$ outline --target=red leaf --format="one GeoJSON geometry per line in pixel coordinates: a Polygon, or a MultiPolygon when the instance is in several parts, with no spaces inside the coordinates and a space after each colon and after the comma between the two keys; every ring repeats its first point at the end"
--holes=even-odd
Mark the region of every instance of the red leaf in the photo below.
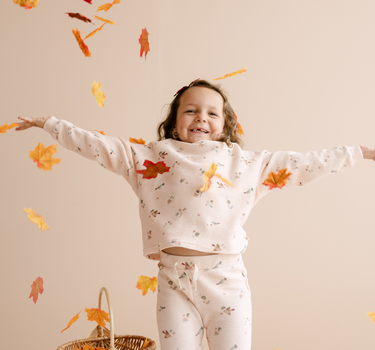
{"type": "Polygon", "coordinates": [[[144,28],[143,30],[142,28],[142,33],[139,39],[139,43],[141,44],[140,55],[141,58],[143,54],[144,51],[145,53],[145,61],[146,59],[147,53],[150,51],[148,39],[148,33],[146,28],[144,28]]]}
{"type": "Polygon", "coordinates": [[[86,2],[90,4],[92,4],[92,0],[83,0],[86,2]]]}
{"type": "Polygon", "coordinates": [[[42,294],[44,290],[43,287],[43,279],[40,277],[38,277],[33,283],[31,286],[32,289],[30,294],[29,298],[33,297],[33,301],[36,305],[36,301],[38,300],[38,293],[42,294]]]}
{"type": "Polygon", "coordinates": [[[147,179],[156,178],[158,174],[162,174],[165,172],[169,172],[170,167],[167,167],[165,163],[162,161],[155,163],[152,162],[148,160],[145,160],[143,164],[146,168],[147,169],[141,170],[137,170],[137,173],[142,174],[144,179],[145,178],[147,179]]]}
{"type": "Polygon", "coordinates": [[[88,18],[79,14],[80,13],[65,13],[67,14],[72,18],[76,18],[85,22],[85,23],[89,22],[92,23],[92,21],[88,18]]]}

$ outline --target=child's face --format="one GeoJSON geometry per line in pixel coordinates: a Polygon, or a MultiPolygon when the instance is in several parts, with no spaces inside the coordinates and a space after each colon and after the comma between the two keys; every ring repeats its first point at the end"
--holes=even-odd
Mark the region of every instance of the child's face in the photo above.
{"type": "Polygon", "coordinates": [[[216,140],[218,134],[222,133],[224,125],[223,104],[223,99],[221,95],[212,89],[201,87],[190,87],[182,94],[180,101],[180,105],[177,112],[176,124],[173,132],[177,132],[181,141],[191,143],[203,140],[216,140]]]}

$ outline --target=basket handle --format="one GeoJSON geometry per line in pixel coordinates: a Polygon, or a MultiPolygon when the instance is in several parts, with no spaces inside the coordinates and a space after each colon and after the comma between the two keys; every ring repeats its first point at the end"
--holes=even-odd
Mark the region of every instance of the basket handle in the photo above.
{"type": "Polygon", "coordinates": [[[102,287],[99,294],[99,309],[101,309],[101,299],[103,291],[105,292],[108,306],[110,323],[110,349],[108,350],[115,350],[114,343],[114,323],[112,307],[111,301],[108,290],[104,287],[102,287]]]}

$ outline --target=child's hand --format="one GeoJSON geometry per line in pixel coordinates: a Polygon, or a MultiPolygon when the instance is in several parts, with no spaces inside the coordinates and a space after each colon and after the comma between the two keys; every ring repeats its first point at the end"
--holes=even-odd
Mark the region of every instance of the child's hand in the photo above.
{"type": "Polygon", "coordinates": [[[361,150],[363,154],[364,159],[371,159],[375,161],[375,150],[374,148],[370,148],[365,146],[360,146],[361,150]]]}
{"type": "Polygon", "coordinates": [[[50,117],[29,118],[22,117],[18,117],[18,119],[20,119],[24,121],[23,123],[18,123],[19,126],[14,130],[19,131],[27,129],[33,127],[38,127],[43,128],[43,127],[45,123],[50,117]]]}

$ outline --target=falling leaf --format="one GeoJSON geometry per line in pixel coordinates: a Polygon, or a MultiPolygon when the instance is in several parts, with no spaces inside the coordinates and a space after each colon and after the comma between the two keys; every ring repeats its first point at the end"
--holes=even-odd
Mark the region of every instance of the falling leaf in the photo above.
{"type": "Polygon", "coordinates": [[[212,182],[211,180],[214,175],[215,177],[215,173],[217,169],[217,164],[213,163],[212,163],[208,171],[204,172],[203,174],[203,178],[205,182],[204,186],[199,190],[202,192],[208,191],[208,190],[210,187],[212,182]]]}
{"type": "Polygon", "coordinates": [[[162,174],[165,172],[169,172],[170,167],[167,167],[165,163],[162,161],[155,163],[152,162],[148,160],[145,160],[143,164],[147,169],[143,170],[137,170],[136,172],[143,175],[142,179],[143,178],[149,179],[154,178],[156,178],[158,174],[162,174]]]}
{"type": "Polygon", "coordinates": [[[97,33],[97,32],[101,31],[104,26],[106,23],[103,23],[103,25],[87,35],[83,40],[87,40],[86,39],[91,37],[97,33]]]}
{"type": "Polygon", "coordinates": [[[49,227],[45,222],[43,218],[30,208],[29,209],[23,208],[24,212],[25,212],[29,215],[27,216],[29,220],[38,225],[39,228],[43,231],[49,228],[49,227]]]}
{"type": "Polygon", "coordinates": [[[85,56],[86,57],[91,57],[91,52],[90,52],[88,47],[84,42],[81,37],[80,32],[78,29],[74,30],[72,28],[72,31],[76,39],[78,44],[85,56]]]}
{"type": "Polygon", "coordinates": [[[117,24],[118,26],[118,23],[111,21],[107,19],[102,18],[98,16],[94,16],[96,19],[97,17],[97,19],[109,24],[117,24]]]}
{"type": "Polygon", "coordinates": [[[242,68],[244,69],[241,69],[237,71],[227,74],[222,77],[214,79],[215,80],[219,80],[227,78],[235,75],[240,74],[247,71],[246,68],[242,68]]]}
{"type": "MultiPolygon", "coordinates": [[[[238,131],[239,135],[244,135],[244,132],[240,123],[237,121],[238,125],[238,131]]],[[[238,120],[237,116],[236,115],[235,113],[234,115],[236,120],[238,120]]]]}
{"type": "Polygon", "coordinates": [[[104,11],[108,11],[114,4],[118,4],[122,1],[120,0],[115,0],[111,3],[109,3],[99,6],[96,12],[104,10],[104,11]]]}
{"type": "Polygon", "coordinates": [[[100,82],[96,83],[94,80],[94,82],[92,85],[91,91],[95,98],[97,102],[100,107],[104,107],[104,100],[106,97],[102,91],[100,90],[101,88],[101,84],[100,82]]]}
{"type": "Polygon", "coordinates": [[[137,139],[129,137],[129,142],[137,144],[144,144],[147,142],[141,138],[139,139],[137,139]]]}
{"type": "Polygon", "coordinates": [[[284,168],[284,169],[279,170],[277,174],[273,173],[275,172],[270,172],[267,179],[263,182],[263,185],[270,186],[269,190],[276,188],[281,188],[286,185],[286,183],[289,177],[292,173],[286,173],[288,168],[284,168]]]}
{"type": "Polygon", "coordinates": [[[87,316],[89,321],[96,321],[98,325],[99,325],[103,327],[106,325],[105,321],[110,322],[109,315],[108,313],[102,310],[95,308],[87,309],[86,307],[85,310],[87,312],[87,316]]]}
{"type": "Polygon", "coordinates": [[[102,131],[93,130],[103,135],[104,135],[106,134],[102,131]]]}
{"type": "Polygon", "coordinates": [[[37,163],[38,168],[45,170],[43,171],[52,170],[53,165],[60,163],[61,159],[53,158],[52,157],[53,154],[56,153],[56,144],[45,148],[43,144],[39,143],[37,147],[33,151],[29,151],[29,158],[33,159],[33,161],[37,163]]]}
{"type": "Polygon", "coordinates": [[[68,329],[69,327],[70,329],[70,326],[78,320],[80,316],[79,315],[81,311],[79,313],[70,320],[66,328],[61,331],[61,333],[68,329]]]}
{"type": "Polygon", "coordinates": [[[226,184],[229,186],[234,187],[233,183],[221,175],[219,174],[215,174],[215,176],[219,178],[221,180],[226,184]]]}
{"type": "Polygon", "coordinates": [[[366,314],[368,315],[367,316],[371,318],[371,319],[375,324],[375,312],[370,312],[366,314]]]}
{"type": "Polygon", "coordinates": [[[33,283],[31,286],[31,292],[29,298],[33,297],[33,301],[36,305],[36,303],[38,299],[38,293],[42,294],[44,292],[43,285],[43,279],[40,277],[38,277],[33,283]]]}
{"type": "Polygon", "coordinates": [[[26,9],[32,9],[38,6],[38,4],[39,0],[14,0],[12,1],[16,4],[19,4],[20,6],[25,8],[26,9]]]}
{"type": "Polygon", "coordinates": [[[85,23],[89,22],[92,23],[91,19],[88,18],[79,14],[80,13],[65,13],[67,14],[72,18],[76,18],[85,22],[85,23]]]}
{"type": "Polygon", "coordinates": [[[139,39],[139,42],[141,46],[140,51],[140,57],[142,57],[143,53],[144,51],[145,53],[145,61],[146,59],[147,54],[150,50],[149,46],[148,37],[149,33],[148,33],[146,28],[144,28],[143,30],[142,28],[142,33],[139,39]]]}
{"type": "Polygon", "coordinates": [[[157,283],[157,277],[153,277],[151,278],[146,276],[140,275],[137,283],[136,288],[142,290],[142,294],[143,296],[146,295],[149,289],[154,293],[156,291],[157,283]]]}
{"type": "Polygon", "coordinates": [[[9,125],[5,124],[1,126],[0,127],[0,133],[6,133],[7,131],[8,130],[9,130],[15,127],[20,126],[16,123],[13,123],[9,125]]]}
{"type": "Polygon", "coordinates": [[[92,0],[83,0],[86,2],[90,4],[92,4],[92,0]]]}

